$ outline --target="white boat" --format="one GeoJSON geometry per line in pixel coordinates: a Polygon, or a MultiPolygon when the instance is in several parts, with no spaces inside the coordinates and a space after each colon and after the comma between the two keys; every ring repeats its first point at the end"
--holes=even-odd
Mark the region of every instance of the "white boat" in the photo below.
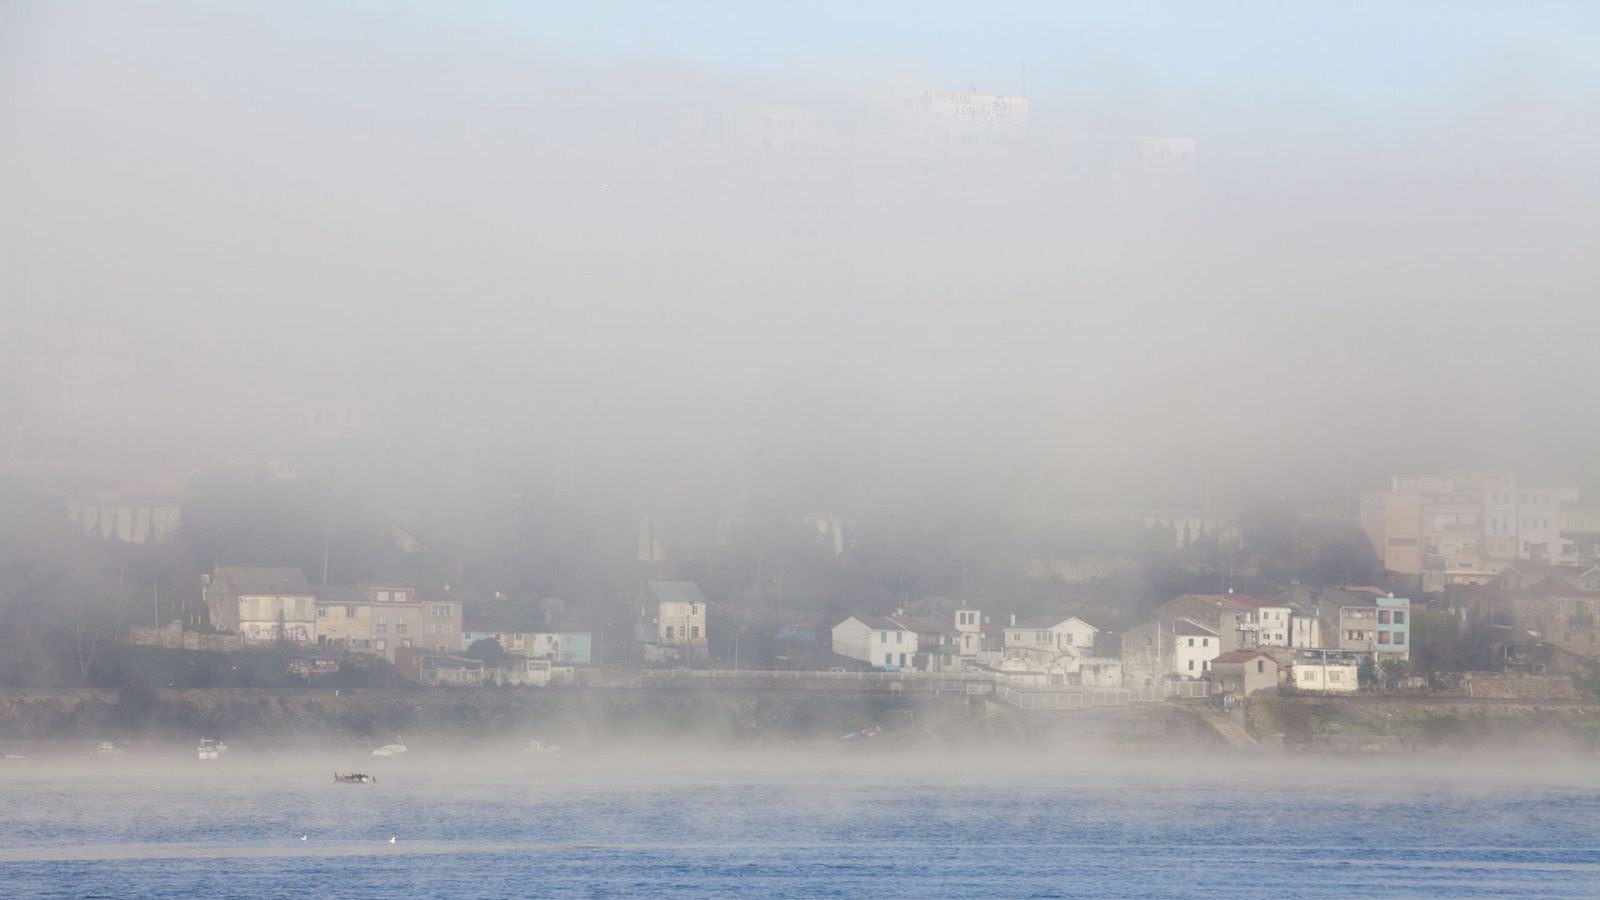
{"type": "Polygon", "coordinates": [[[559,748],[551,746],[544,746],[540,740],[535,739],[531,741],[530,745],[524,751],[531,754],[548,753],[558,752],[559,748]]]}
{"type": "Polygon", "coordinates": [[[202,738],[197,748],[197,755],[200,760],[216,760],[227,753],[227,748],[225,743],[206,738],[202,738]]]}
{"type": "Polygon", "coordinates": [[[397,757],[405,754],[409,751],[402,738],[401,742],[389,744],[372,751],[372,755],[378,757],[397,757]]]}
{"type": "Polygon", "coordinates": [[[101,742],[94,748],[94,753],[100,756],[117,755],[123,753],[122,749],[111,742],[101,742]]]}

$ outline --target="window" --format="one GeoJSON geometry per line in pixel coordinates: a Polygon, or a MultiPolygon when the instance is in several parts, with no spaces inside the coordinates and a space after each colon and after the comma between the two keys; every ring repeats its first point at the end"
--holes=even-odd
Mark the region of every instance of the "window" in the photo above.
{"type": "Polygon", "coordinates": [[[690,627],[690,634],[691,638],[698,639],[700,636],[700,627],[697,625],[690,627]]]}
{"type": "Polygon", "coordinates": [[[1342,681],[1342,673],[1337,671],[1331,671],[1327,673],[1327,681],[1332,682],[1338,682],[1342,681]]]}
{"type": "Polygon", "coordinates": [[[390,595],[388,591],[377,591],[377,602],[388,602],[390,595]]]}
{"type": "Polygon", "coordinates": [[[1378,613],[1378,620],[1380,624],[1391,624],[1391,613],[1387,610],[1380,610],[1378,613]]]}
{"type": "Polygon", "coordinates": [[[699,612],[698,605],[696,604],[690,604],[690,616],[698,616],[699,612]]]}
{"type": "Polygon", "coordinates": [[[880,643],[886,644],[888,641],[887,632],[880,632],[880,643]]]}
{"type": "Polygon", "coordinates": [[[1257,660],[1257,673],[1264,673],[1264,661],[1260,660],[1257,660]]]}
{"type": "Polygon", "coordinates": [[[454,630],[453,625],[449,624],[444,624],[446,625],[441,626],[442,632],[447,635],[454,635],[454,630]]]}
{"type": "Polygon", "coordinates": [[[1406,634],[1405,632],[1395,632],[1393,635],[1393,643],[1396,645],[1403,645],[1407,643],[1406,634]]]}
{"type": "Polygon", "coordinates": [[[893,654],[886,652],[884,655],[884,666],[893,666],[893,654]]]}
{"type": "Polygon", "coordinates": [[[1378,634],[1378,643],[1385,645],[1390,644],[1390,632],[1386,630],[1381,630],[1378,634]]]}
{"type": "Polygon", "coordinates": [[[401,634],[406,633],[407,629],[407,622],[403,619],[397,621],[395,629],[396,633],[401,634]]]}
{"type": "Polygon", "coordinates": [[[1402,611],[1395,611],[1393,615],[1393,622],[1397,625],[1404,625],[1406,622],[1406,612],[1402,611]]]}
{"type": "Polygon", "coordinates": [[[907,654],[902,652],[899,657],[899,665],[902,667],[906,666],[907,662],[907,654]]]}
{"type": "Polygon", "coordinates": [[[435,626],[431,624],[424,625],[424,636],[431,636],[435,635],[435,626]]]}
{"type": "Polygon", "coordinates": [[[352,605],[348,605],[344,607],[345,613],[345,617],[348,619],[352,619],[357,617],[357,607],[352,605]]]}
{"type": "Polygon", "coordinates": [[[328,610],[325,608],[321,608],[319,607],[317,611],[317,617],[320,619],[326,619],[328,616],[328,610]]]}
{"type": "Polygon", "coordinates": [[[1190,659],[1187,663],[1187,667],[1189,671],[1194,671],[1194,660],[1190,659]]]}
{"type": "Polygon", "coordinates": [[[1202,647],[1209,647],[1209,638],[1202,638],[1202,647]]]}
{"type": "Polygon", "coordinates": [[[381,639],[380,639],[375,642],[375,648],[379,650],[386,650],[386,641],[381,639]]]}
{"type": "Polygon", "coordinates": [[[1192,637],[1187,639],[1187,645],[1190,647],[1194,647],[1195,645],[1194,639],[1192,637]]]}

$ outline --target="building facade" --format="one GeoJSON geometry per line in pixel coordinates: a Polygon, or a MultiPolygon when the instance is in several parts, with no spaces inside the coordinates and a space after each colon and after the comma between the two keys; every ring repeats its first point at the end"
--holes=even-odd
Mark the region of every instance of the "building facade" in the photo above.
{"type": "Polygon", "coordinates": [[[283,641],[307,644],[315,642],[316,597],[300,569],[272,567],[218,566],[203,583],[203,595],[212,626],[218,630],[236,633],[247,643],[270,643],[283,641]]]}
{"type": "Polygon", "coordinates": [[[709,655],[709,635],[707,629],[707,605],[705,597],[693,581],[647,581],[641,589],[636,624],[636,637],[641,643],[670,648],[691,658],[703,658],[709,655]]]}
{"type": "Polygon", "coordinates": [[[919,636],[915,628],[893,617],[859,617],[851,616],[832,628],[832,645],[834,654],[862,661],[874,667],[897,670],[911,668],[919,652],[919,636]]]}

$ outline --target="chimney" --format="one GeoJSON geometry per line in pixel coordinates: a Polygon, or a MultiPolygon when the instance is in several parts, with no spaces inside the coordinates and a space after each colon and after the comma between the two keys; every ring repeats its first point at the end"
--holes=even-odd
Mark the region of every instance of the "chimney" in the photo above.
{"type": "Polygon", "coordinates": [[[1009,617],[1009,621],[1010,627],[1016,627],[1016,614],[1012,613],[1009,617]]]}

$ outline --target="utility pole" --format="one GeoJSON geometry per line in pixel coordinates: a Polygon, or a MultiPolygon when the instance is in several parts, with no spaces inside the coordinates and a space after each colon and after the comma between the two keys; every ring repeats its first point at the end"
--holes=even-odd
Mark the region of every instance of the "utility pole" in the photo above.
{"type": "Polygon", "coordinates": [[[158,631],[160,627],[159,606],[159,581],[153,578],[153,602],[154,624],[158,631]]]}
{"type": "Polygon", "coordinates": [[[331,526],[327,526],[325,530],[324,555],[321,582],[321,586],[327,587],[329,560],[329,555],[331,540],[331,526]]]}

